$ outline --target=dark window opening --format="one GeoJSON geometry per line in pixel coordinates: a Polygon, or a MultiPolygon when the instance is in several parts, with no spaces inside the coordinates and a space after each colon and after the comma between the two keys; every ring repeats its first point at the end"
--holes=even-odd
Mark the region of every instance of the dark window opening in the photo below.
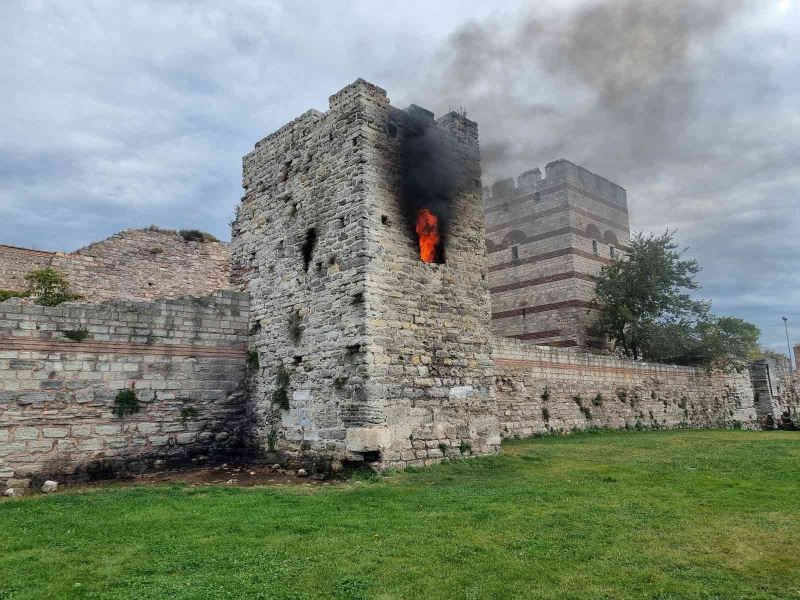
{"type": "Polygon", "coordinates": [[[333,140],[333,133],[331,132],[329,132],[329,137],[328,135],[329,141],[331,141],[333,140]]]}
{"type": "Polygon", "coordinates": [[[352,303],[356,305],[364,303],[364,293],[362,292],[358,292],[352,296],[352,303]]]}
{"type": "Polygon", "coordinates": [[[323,263],[320,261],[319,260],[316,264],[316,269],[318,272],[322,270],[323,263]]]}
{"type": "Polygon", "coordinates": [[[610,252],[610,256],[611,258],[615,258],[615,248],[612,246],[611,245],[609,252],[610,252]]]}
{"type": "Polygon", "coordinates": [[[592,241],[592,246],[594,254],[598,254],[598,242],[595,240],[592,241]]]}
{"type": "Polygon", "coordinates": [[[353,147],[357,147],[358,145],[358,137],[354,137],[352,140],[352,143],[353,147]]]}
{"type": "Polygon", "coordinates": [[[281,181],[285,183],[288,179],[292,160],[288,160],[290,161],[286,161],[281,172],[281,181]]]}
{"type": "Polygon", "coordinates": [[[339,224],[340,228],[344,228],[345,224],[345,218],[343,217],[339,217],[339,224]]]}
{"type": "Polygon", "coordinates": [[[337,257],[336,254],[332,254],[328,259],[328,265],[331,266],[335,265],[337,257]]]}
{"type": "Polygon", "coordinates": [[[295,366],[300,365],[303,361],[303,356],[298,355],[293,357],[293,363],[295,366]]]}
{"type": "Polygon", "coordinates": [[[306,237],[302,247],[302,253],[304,264],[304,269],[307,273],[317,241],[317,233],[315,228],[309,228],[306,233],[306,237]]]}
{"type": "Polygon", "coordinates": [[[347,355],[355,355],[360,353],[361,348],[360,344],[352,344],[354,345],[349,345],[347,346],[346,351],[347,355]]]}
{"type": "Polygon", "coordinates": [[[381,222],[383,225],[387,225],[388,223],[388,216],[386,215],[381,215],[381,222]]]}
{"type": "Polygon", "coordinates": [[[511,248],[512,262],[516,263],[519,262],[519,257],[518,246],[512,246],[511,248]]]}

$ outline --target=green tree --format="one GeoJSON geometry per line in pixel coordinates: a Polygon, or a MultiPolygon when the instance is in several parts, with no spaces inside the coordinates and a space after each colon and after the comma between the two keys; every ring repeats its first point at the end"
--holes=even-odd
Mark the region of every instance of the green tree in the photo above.
{"type": "Polygon", "coordinates": [[[679,249],[671,231],[658,235],[638,234],[632,239],[627,254],[602,269],[597,285],[596,305],[601,312],[593,333],[607,336],[615,348],[631,358],[691,365],[725,366],[750,360],[757,354],[760,331],[754,325],[733,317],[716,317],[710,314],[710,302],[692,299],[689,292],[699,287],[694,277],[701,269],[695,260],[684,258],[684,251],[679,249]]]}
{"type": "Polygon", "coordinates": [[[80,295],[69,292],[69,283],[65,275],[59,271],[50,267],[29,272],[25,277],[28,287],[27,293],[38,304],[46,306],[55,306],[64,302],[81,299],[80,295]]]}

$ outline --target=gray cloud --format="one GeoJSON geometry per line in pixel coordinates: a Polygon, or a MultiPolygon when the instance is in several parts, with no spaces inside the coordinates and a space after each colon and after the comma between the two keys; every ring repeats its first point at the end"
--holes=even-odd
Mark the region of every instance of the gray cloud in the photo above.
{"type": "Polygon", "coordinates": [[[0,4],[0,220],[0,242],[69,250],[128,227],[152,224],[205,229],[223,238],[240,193],[240,159],[254,142],[310,107],[325,109],[328,95],[360,76],[386,87],[396,105],[416,103],[441,112],[463,105],[479,123],[486,180],[514,174],[564,156],[627,187],[633,227],[650,231],[677,226],[680,238],[706,267],[700,279],[719,312],[741,316],[760,324],[771,347],[782,348],[781,314],[799,322],[800,211],[796,207],[800,90],[792,60],[800,50],[792,26],[800,15],[788,2],[766,5],[740,2],[621,0],[538,3],[471,0],[343,3],[235,0],[223,6],[211,2],[63,3],[45,0],[13,1],[0,4]]]}

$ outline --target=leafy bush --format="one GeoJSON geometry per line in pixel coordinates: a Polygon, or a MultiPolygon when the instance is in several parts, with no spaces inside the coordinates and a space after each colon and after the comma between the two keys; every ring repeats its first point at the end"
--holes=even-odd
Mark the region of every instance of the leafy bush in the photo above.
{"type": "Polygon", "coordinates": [[[188,230],[184,229],[179,231],[179,235],[187,242],[192,241],[200,242],[204,243],[209,242],[220,242],[216,237],[209,233],[198,230],[188,230]]]}
{"type": "Polygon", "coordinates": [[[592,405],[598,407],[603,405],[604,401],[604,399],[601,393],[598,393],[592,400],[592,405]]]}
{"type": "Polygon", "coordinates": [[[462,440],[459,446],[460,453],[463,455],[463,454],[467,454],[472,452],[472,447],[470,443],[462,440]]]}
{"type": "Polygon", "coordinates": [[[66,338],[76,342],[81,342],[89,337],[89,332],[85,329],[79,329],[77,330],[69,330],[61,332],[66,338]]]}
{"type": "Polygon", "coordinates": [[[545,387],[541,395],[541,399],[545,402],[549,400],[551,396],[549,386],[545,386],[545,387]]]}
{"type": "Polygon", "coordinates": [[[115,416],[124,417],[125,415],[139,412],[140,408],[137,394],[135,390],[131,388],[120,389],[115,398],[114,407],[112,411],[115,416]]]}
{"type": "Polygon", "coordinates": [[[543,420],[548,421],[549,421],[550,417],[550,415],[549,411],[547,407],[543,407],[542,410],[542,416],[543,420]]]}
{"type": "Polygon", "coordinates": [[[69,283],[65,275],[59,271],[49,267],[29,272],[25,277],[28,284],[27,294],[32,297],[37,304],[45,306],[55,306],[65,302],[81,299],[81,295],[69,292],[69,283]]]}

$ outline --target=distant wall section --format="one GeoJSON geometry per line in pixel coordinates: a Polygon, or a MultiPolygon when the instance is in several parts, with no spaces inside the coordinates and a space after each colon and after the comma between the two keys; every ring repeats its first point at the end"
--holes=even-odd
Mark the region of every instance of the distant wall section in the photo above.
{"type": "Polygon", "coordinates": [[[207,295],[218,289],[230,289],[230,255],[226,244],[214,241],[187,241],[175,231],[152,229],[125,230],[106,239],[71,253],[50,253],[0,246],[0,289],[21,290],[25,288],[24,275],[32,270],[51,266],[66,274],[73,292],[83,295],[88,303],[117,299],[144,300],[207,295]]]}
{"type": "Polygon", "coordinates": [[[759,426],[750,375],[747,371],[723,373],[688,367],[657,364],[600,356],[563,349],[543,347],[515,340],[495,338],[494,347],[497,398],[501,433],[505,437],[527,437],[535,434],[597,428],[675,428],[732,427],[755,428],[759,426]]]}

